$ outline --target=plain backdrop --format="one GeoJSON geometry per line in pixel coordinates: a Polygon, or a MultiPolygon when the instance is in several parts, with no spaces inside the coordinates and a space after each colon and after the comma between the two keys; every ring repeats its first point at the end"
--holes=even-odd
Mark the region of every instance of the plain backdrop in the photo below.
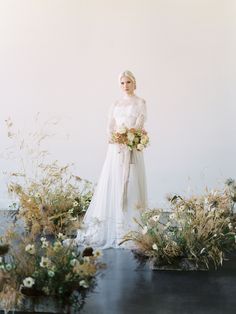
{"type": "MultiPolygon", "coordinates": [[[[23,132],[31,131],[36,128],[34,116],[39,112],[39,121],[43,127],[45,120],[58,120],[58,125],[47,126],[54,136],[47,140],[46,147],[50,152],[52,159],[57,159],[63,164],[73,162],[76,174],[93,182],[97,182],[106,155],[107,143],[106,127],[108,110],[111,103],[122,95],[118,85],[118,74],[127,69],[132,71],[136,77],[137,87],[136,94],[146,100],[148,113],[146,128],[150,136],[151,143],[145,152],[145,159],[150,207],[157,206],[165,206],[166,193],[180,193],[184,195],[202,192],[206,186],[210,188],[222,187],[226,178],[231,177],[236,178],[236,149],[235,145],[236,133],[235,77],[236,71],[236,1],[230,0],[94,0],[0,0],[0,132],[1,154],[9,145],[9,140],[6,135],[5,119],[11,117],[15,126],[23,132]]],[[[0,185],[0,207],[6,207],[8,202],[5,179],[1,174],[0,185]]],[[[17,161],[0,158],[0,172],[18,168],[17,161]]]]}

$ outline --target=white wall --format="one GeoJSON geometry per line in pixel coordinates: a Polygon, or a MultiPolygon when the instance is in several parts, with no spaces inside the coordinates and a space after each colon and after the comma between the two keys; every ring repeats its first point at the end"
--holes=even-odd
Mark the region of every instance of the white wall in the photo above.
{"type": "MultiPolygon", "coordinates": [[[[162,204],[167,192],[177,192],[186,194],[190,188],[195,192],[202,191],[206,185],[213,187],[220,185],[229,176],[236,178],[235,156],[236,112],[235,74],[236,36],[236,2],[232,0],[143,0],[139,1],[131,0],[110,1],[106,0],[0,0],[0,134],[1,152],[9,144],[5,133],[4,120],[10,116],[18,127],[30,130],[34,126],[33,117],[39,111],[42,121],[48,117],[56,117],[61,121],[56,128],[57,136],[48,143],[52,156],[63,162],[75,162],[77,172],[81,176],[96,182],[99,176],[106,151],[106,128],[107,110],[114,99],[121,96],[117,82],[119,72],[129,68],[137,77],[137,95],[146,99],[148,110],[148,119],[146,127],[151,136],[151,145],[145,152],[149,197],[151,206],[162,204]]],[[[7,169],[16,166],[0,159],[0,168],[7,169]]],[[[7,197],[2,179],[0,191],[2,200],[7,197]]]]}

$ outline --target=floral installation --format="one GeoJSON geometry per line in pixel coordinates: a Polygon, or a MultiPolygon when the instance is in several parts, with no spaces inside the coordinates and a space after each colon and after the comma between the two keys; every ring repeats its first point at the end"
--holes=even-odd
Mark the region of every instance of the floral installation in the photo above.
{"type": "Polygon", "coordinates": [[[236,221],[234,211],[234,207],[236,200],[236,185],[234,180],[228,178],[224,190],[217,190],[207,191],[202,195],[185,198],[178,195],[168,196],[171,212],[168,214],[161,209],[148,210],[142,213],[140,221],[137,221],[140,227],[140,231],[132,231],[127,234],[121,243],[132,240],[137,245],[137,249],[133,250],[134,255],[140,262],[144,263],[149,261],[153,269],[167,269],[170,264],[173,268],[187,270],[204,269],[208,269],[213,266],[215,269],[223,264],[226,253],[235,250],[236,246],[236,221]]]}
{"type": "Polygon", "coordinates": [[[96,283],[96,277],[105,266],[100,260],[101,252],[90,247],[80,251],[73,245],[73,241],[68,245],[63,245],[65,239],[80,227],[80,222],[90,203],[94,190],[91,183],[73,174],[71,170],[71,165],[60,166],[57,160],[51,162],[46,159],[48,152],[43,148],[42,143],[49,135],[38,131],[30,133],[28,141],[20,133],[14,130],[12,122],[9,118],[6,122],[7,126],[9,139],[14,142],[7,151],[7,159],[15,159],[20,165],[19,169],[8,174],[8,191],[16,199],[11,207],[14,211],[14,223],[13,228],[6,231],[4,236],[0,238],[0,307],[6,311],[18,309],[24,309],[24,300],[28,298],[43,297],[56,299],[59,305],[76,305],[76,310],[81,309],[84,303],[87,293],[93,289],[96,283]],[[22,230],[23,226],[23,233],[15,232],[15,230],[22,230]]]}
{"type": "Polygon", "coordinates": [[[27,230],[35,235],[40,234],[52,234],[60,232],[71,235],[72,231],[80,227],[80,221],[89,206],[93,193],[93,187],[91,183],[76,176],[70,175],[68,167],[61,167],[54,163],[53,165],[48,165],[43,169],[44,173],[44,177],[40,180],[36,181],[33,180],[27,184],[21,184],[16,181],[9,184],[8,188],[9,192],[18,198],[18,208],[16,205],[16,219],[21,219],[25,222],[27,230]]]}
{"type": "Polygon", "coordinates": [[[60,232],[54,240],[41,237],[37,242],[31,237],[24,236],[19,239],[19,234],[12,232],[8,232],[3,240],[9,243],[8,248],[0,258],[0,303],[1,307],[8,311],[13,309],[20,308],[24,305],[24,298],[29,297],[44,296],[56,298],[63,305],[73,305],[78,309],[82,307],[87,293],[95,287],[96,277],[105,266],[100,260],[102,253],[89,247],[80,252],[77,248],[71,245],[67,246],[63,246],[64,235],[60,232]]]}
{"type": "Polygon", "coordinates": [[[149,143],[149,138],[147,133],[145,129],[139,128],[134,128],[120,127],[116,132],[112,132],[111,137],[111,143],[115,143],[122,144],[128,147],[128,148],[131,152],[134,149],[138,149],[136,150],[141,151],[145,148],[146,148],[149,143]]]}
{"type": "Polygon", "coordinates": [[[19,161],[20,167],[17,171],[12,172],[8,174],[8,191],[16,200],[11,207],[16,210],[15,219],[23,219],[26,225],[27,230],[35,235],[40,234],[50,234],[62,232],[69,235],[80,227],[80,221],[85,213],[90,203],[94,190],[92,183],[87,180],[82,179],[78,176],[73,174],[71,165],[60,166],[57,160],[48,162],[47,158],[49,154],[43,146],[43,142],[49,135],[40,131],[31,132],[26,139],[19,131],[15,131],[12,122],[9,118],[6,122],[9,139],[14,143],[7,152],[8,157],[13,156],[16,161],[19,161]]]}

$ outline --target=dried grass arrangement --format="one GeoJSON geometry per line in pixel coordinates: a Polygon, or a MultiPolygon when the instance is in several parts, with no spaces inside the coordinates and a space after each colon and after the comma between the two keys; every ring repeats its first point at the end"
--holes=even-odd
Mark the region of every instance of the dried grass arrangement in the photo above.
{"type": "Polygon", "coordinates": [[[133,250],[134,255],[139,261],[144,263],[149,261],[153,269],[203,270],[207,270],[213,266],[216,269],[223,264],[226,253],[236,249],[236,220],[234,212],[234,207],[236,200],[236,185],[234,180],[228,178],[224,190],[217,190],[207,191],[202,195],[185,198],[178,195],[168,196],[171,212],[168,216],[162,209],[156,209],[145,211],[141,217],[141,221],[136,221],[140,226],[141,231],[132,231],[127,234],[121,243],[132,240],[137,245],[137,249],[133,250]]]}
{"type": "Polygon", "coordinates": [[[73,231],[79,228],[81,219],[89,206],[94,190],[93,184],[73,174],[71,165],[60,166],[57,160],[48,162],[48,153],[43,147],[43,142],[49,135],[43,131],[47,128],[43,125],[42,131],[31,132],[26,139],[19,131],[15,131],[12,122],[9,118],[6,122],[8,131],[8,136],[12,143],[7,152],[7,158],[15,159],[18,169],[8,174],[8,190],[16,199],[12,206],[15,211],[15,219],[12,229],[7,230],[0,240],[0,308],[6,312],[17,309],[24,311],[31,300],[38,301],[53,299],[56,306],[60,305],[58,313],[71,312],[71,306],[76,307],[76,312],[83,307],[87,293],[93,289],[96,283],[96,277],[105,266],[100,260],[101,252],[90,247],[80,251],[72,243],[65,245],[63,241],[71,235],[73,231]],[[22,229],[22,219],[24,224],[22,229]]]}
{"type": "Polygon", "coordinates": [[[57,160],[49,161],[48,152],[43,145],[45,140],[51,136],[45,131],[46,127],[44,124],[42,130],[37,130],[26,135],[22,135],[20,131],[15,131],[12,121],[9,119],[6,121],[8,133],[8,138],[12,143],[7,152],[7,157],[13,159],[18,166],[17,171],[13,171],[8,174],[8,190],[10,194],[16,198],[16,202],[14,202],[12,207],[16,210],[16,219],[22,219],[25,223],[27,230],[35,236],[41,234],[58,234],[59,232],[70,235],[80,227],[80,221],[89,206],[94,190],[92,183],[87,180],[82,179],[78,176],[73,174],[72,165],[60,166],[57,160]]]}
{"type": "Polygon", "coordinates": [[[34,235],[43,234],[56,234],[60,232],[70,235],[77,229],[80,227],[80,221],[87,209],[91,200],[93,193],[93,187],[91,183],[71,174],[70,171],[69,166],[61,167],[55,162],[52,164],[43,166],[42,170],[43,176],[40,180],[28,182],[27,184],[21,184],[17,182],[11,182],[9,185],[9,192],[18,197],[18,206],[16,214],[16,219],[22,219],[25,223],[27,230],[34,235]]]}

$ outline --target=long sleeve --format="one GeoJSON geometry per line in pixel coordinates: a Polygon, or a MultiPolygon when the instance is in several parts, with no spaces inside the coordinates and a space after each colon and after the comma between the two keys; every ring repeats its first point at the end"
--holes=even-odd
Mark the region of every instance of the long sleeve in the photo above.
{"type": "Polygon", "coordinates": [[[110,106],[108,114],[107,129],[107,134],[110,139],[111,134],[115,129],[115,125],[116,125],[115,121],[114,114],[113,115],[114,111],[115,103],[114,103],[110,106]]]}
{"type": "Polygon", "coordinates": [[[140,104],[140,112],[136,120],[135,127],[136,128],[143,128],[144,126],[145,121],[146,123],[147,115],[146,104],[145,100],[142,99],[142,102],[140,104]]]}

